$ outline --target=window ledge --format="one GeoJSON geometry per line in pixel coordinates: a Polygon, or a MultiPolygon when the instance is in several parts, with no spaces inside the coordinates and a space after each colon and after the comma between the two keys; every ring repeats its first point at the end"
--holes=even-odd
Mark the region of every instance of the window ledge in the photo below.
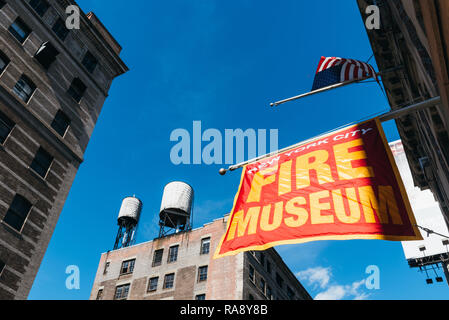
{"type": "MultiPolygon", "coordinates": [[[[29,172],[31,172],[36,178],[42,182],[48,187],[48,183],[45,179],[45,178],[41,176],[29,166],[27,168],[29,172]]],[[[48,175],[48,172],[47,173],[48,175]]]]}
{"type": "Polygon", "coordinates": [[[22,238],[22,234],[21,231],[19,231],[11,226],[6,222],[3,220],[1,220],[0,223],[1,225],[5,226],[7,230],[11,232],[17,237],[22,238]]]}

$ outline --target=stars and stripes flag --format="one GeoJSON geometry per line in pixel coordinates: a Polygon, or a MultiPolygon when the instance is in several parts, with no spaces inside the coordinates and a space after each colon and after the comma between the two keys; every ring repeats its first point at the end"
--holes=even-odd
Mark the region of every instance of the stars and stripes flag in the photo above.
{"type": "Polygon", "coordinates": [[[316,73],[312,89],[312,91],[335,84],[351,81],[363,80],[371,77],[378,81],[377,75],[373,67],[367,63],[352,59],[347,59],[336,57],[321,57],[316,73]]]}

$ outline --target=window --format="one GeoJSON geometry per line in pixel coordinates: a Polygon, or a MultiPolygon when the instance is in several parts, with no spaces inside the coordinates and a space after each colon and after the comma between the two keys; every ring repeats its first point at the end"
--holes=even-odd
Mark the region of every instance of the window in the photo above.
{"type": "Polygon", "coordinates": [[[7,3],[3,0],[0,0],[0,9],[4,7],[3,6],[7,3]]]}
{"type": "Polygon", "coordinates": [[[58,19],[53,26],[52,29],[61,41],[64,41],[69,31],[65,24],[65,21],[60,18],[58,18],[58,19]]]}
{"type": "Polygon", "coordinates": [[[153,261],[152,265],[153,267],[160,266],[162,261],[163,253],[163,249],[159,249],[154,252],[153,261]]]}
{"type": "Polygon", "coordinates": [[[133,260],[128,260],[123,262],[121,267],[120,274],[128,274],[133,272],[135,263],[135,259],[131,259],[133,260]]]}
{"type": "Polygon", "coordinates": [[[267,272],[271,275],[272,270],[272,266],[270,261],[267,259],[266,264],[266,268],[267,272]]]}
{"type": "Polygon", "coordinates": [[[106,262],[104,268],[104,270],[103,274],[107,274],[108,269],[110,265],[110,262],[106,262]]]}
{"type": "Polygon", "coordinates": [[[283,280],[281,276],[277,273],[276,274],[276,281],[279,287],[282,288],[283,286],[283,280]]]}
{"type": "Polygon", "coordinates": [[[127,298],[128,296],[130,285],[131,284],[124,284],[126,285],[121,285],[116,287],[116,290],[114,298],[116,300],[123,300],[127,298]]]}
{"type": "Polygon", "coordinates": [[[272,290],[270,286],[267,286],[266,289],[266,295],[269,300],[273,300],[273,295],[272,290]]]}
{"type": "Polygon", "coordinates": [[[255,300],[253,295],[251,294],[249,294],[248,299],[249,300],[255,300]]]}
{"type": "Polygon", "coordinates": [[[210,248],[210,237],[209,237],[201,240],[201,247],[200,254],[209,254],[210,248]]]}
{"type": "Polygon", "coordinates": [[[9,28],[9,32],[21,43],[23,43],[29,35],[31,33],[31,29],[19,18],[17,18],[12,24],[9,28]]]}
{"type": "Polygon", "coordinates": [[[255,271],[253,266],[249,265],[249,278],[254,284],[255,280],[255,271]]]}
{"type": "Polygon", "coordinates": [[[202,266],[198,268],[198,282],[204,281],[208,280],[207,279],[208,266],[202,266]]]}
{"type": "Polygon", "coordinates": [[[263,252],[259,251],[258,252],[258,257],[257,257],[261,265],[264,266],[265,262],[265,256],[263,252]]]}
{"type": "Polygon", "coordinates": [[[49,6],[48,2],[44,0],[31,0],[29,3],[30,5],[36,12],[40,17],[44,17],[43,16],[47,10],[48,10],[49,6]]]}
{"type": "Polygon", "coordinates": [[[294,292],[288,285],[287,288],[287,294],[290,300],[294,300],[295,293],[294,292]]]}
{"type": "Polygon", "coordinates": [[[87,51],[82,61],[82,63],[90,73],[94,73],[93,72],[98,63],[98,60],[89,52],[91,51],[87,51]]]}
{"type": "Polygon", "coordinates": [[[206,295],[204,294],[198,294],[200,295],[196,295],[195,300],[205,300],[206,295]]]}
{"type": "Polygon", "coordinates": [[[22,100],[26,103],[28,102],[34,92],[36,88],[34,84],[27,76],[23,75],[21,77],[14,87],[13,90],[21,100],[22,100]]]}
{"type": "Polygon", "coordinates": [[[72,82],[70,87],[68,90],[68,94],[73,97],[74,100],[79,103],[87,88],[84,84],[79,78],[75,78],[72,82]]]}
{"type": "Polygon", "coordinates": [[[6,67],[9,63],[10,61],[8,57],[1,51],[0,52],[0,73],[3,72],[6,67]]]}
{"type": "Polygon", "coordinates": [[[63,138],[71,122],[69,118],[60,110],[58,110],[52,122],[51,127],[63,138]]]}
{"type": "Polygon", "coordinates": [[[52,63],[56,60],[56,58],[59,53],[58,51],[49,41],[43,43],[36,53],[34,57],[45,69],[48,69],[52,63]]]}
{"type": "Polygon", "coordinates": [[[263,292],[261,293],[265,294],[266,284],[265,280],[262,278],[260,278],[259,281],[259,289],[263,292]]]}
{"type": "Polygon", "coordinates": [[[52,162],[53,161],[53,157],[46,151],[41,147],[40,147],[37,152],[30,166],[30,168],[34,170],[37,173],[43,178],[45,178],[52,162]]]}
{"type": "Polygon", "coordinates": [[[168,259],[168,263],[174,262],[177,261],[178,251],[179,246],[177,245],[169,248],[168,259]]]}
{"type": "Polygon", "coordinates": [[[0,261],[0,276],[5,267],[5,263],[1,260],[0,261]]]}
{"type": "Polygon", "coordinates": [[[174,284],[174,279],[175,275],[176,274],[173,273],[165,275],[164,280],[163,288],[166,289],[173,288],[174,284]]]}
{"type": "Polygon", "coordinates": [[[101,300],[103,295],[103,289],[99,289],[99,290],[97,294],[96,300],[101,300]]]}
{"type": "Polygon", "coordinates": [[[12,130],[15,124],[3,113],[0,110],[0,144],[4,144],[4,143],[12,130]]]}
{"type": "Polygon", "coordinates": [[[158,277],[152,277],[154,278],[150,278],[148,288],[148,292],[152,291],[156,291],[157,289],[158,281],[158,277]]]}
{"type": "Polygon", "coordinates": [[[30,211],[32,206],[30,202],[21,195],[16,194],[3,220],[6,223],[13,228],[20,232],[27,217],[30,211]]]}

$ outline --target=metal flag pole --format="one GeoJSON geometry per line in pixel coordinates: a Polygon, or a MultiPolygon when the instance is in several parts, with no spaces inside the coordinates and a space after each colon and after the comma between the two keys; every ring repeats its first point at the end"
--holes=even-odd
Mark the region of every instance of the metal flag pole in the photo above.
{"type": "MultiPolygon", "coordinates": [[[[438,96],[400,109],[387,112],[379,116],[378,117],[381,122],[383,122],[398,118],[405,115],[422,110],[429,107],[435,106],[441,102],[440,96],[438,96]]],[[[318,138],[326,133],[318,136],[298,143],[293,145],[249,160],[230,166],[226,169],[222,167],[219,171],[220,175],[225,175],[229,171],[233,171],[246,165],[260,160],[265,158],[270,157],[289,150],[313,140],[318,138]]]]}
{"type": "Polygon", "coordinates": [[[270,103],[270,106],[273,107],[280,105],[284,103],[300,99],[305,97],[323,92],[341,87],[354,83],[363,81],[371,78],[375,78],[380,76],[386,73],[397,71],[403,68],[402,66],[399,66],[391,68],[378,72],[375,77],[372,76],[366,77],[359,79],[355,79],[335,84],[302,94],[289,98],[272,103],[270,103]]]}
{"type": "Polygon", "coordinates": [[[366,78],[359,79],[355,79],[335,84],[302,94],[289,98],[272,103],[270,103],[270,106],[273,107],[280,105],[284,103],[300,99],[301,98],[312,95],[330,90],[348,85],[357,82],[359,82],[373,77],[364,77],[366,78]]]}

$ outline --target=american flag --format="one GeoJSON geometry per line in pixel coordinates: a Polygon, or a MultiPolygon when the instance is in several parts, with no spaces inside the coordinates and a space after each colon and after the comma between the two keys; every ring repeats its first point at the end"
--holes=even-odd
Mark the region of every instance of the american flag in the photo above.
{"type": "Polygon", "coordinates": [[[367,63],[351,59],[347,59],[336,57],[321,57],[316,73],[312,89],[312,91],[335,84],[353,80],[361,80],[373,77],[378,81],[377,75],[373,67],[367,63]]]}

